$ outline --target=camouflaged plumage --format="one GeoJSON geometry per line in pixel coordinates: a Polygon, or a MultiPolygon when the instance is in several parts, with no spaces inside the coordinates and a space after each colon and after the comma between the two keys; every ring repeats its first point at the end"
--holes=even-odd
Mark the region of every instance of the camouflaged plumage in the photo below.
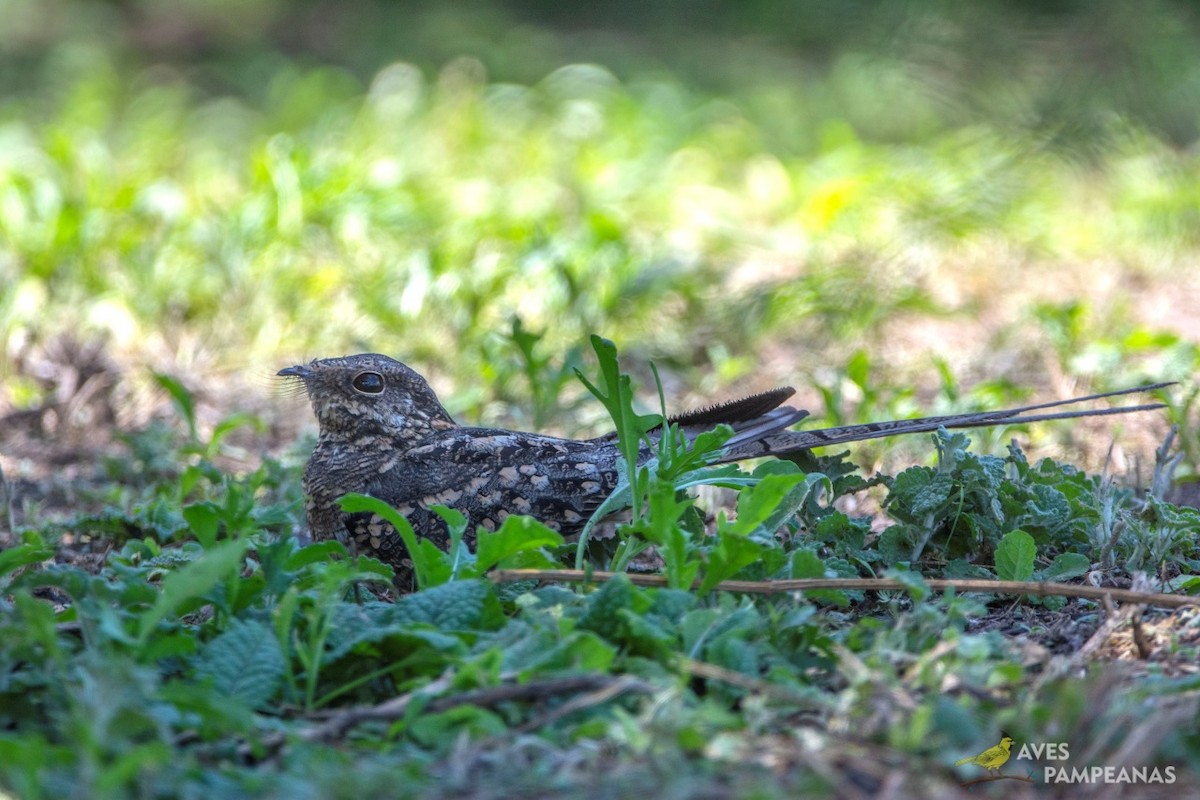
{"type": "MultiPolygon", "coordinates": [[[[347,538],[359,552],[375,556],[397,568],[397,586],[407,589],[412,577],[403,544],[390,525],[375,515],[342,513],[336,500],[349,491],[382,498],[407,516],[417,535],[447,547],[447,528],[429,507],[440,504],[457,509],[467,517],[469,538],[479,526],[494,531],[509,514],[528,514],[566,535],[577,533],[616,485],[619,454],[614,435],[588,440],[570,440],[530,433],[456,425],[425,380],[409,367],[382,354],[364,354],[320,360],[280,370],[279,375],[302,380],[319,423],[318,443],[303,475],[307,517],[314,539],[347,538]]],[[[1162,407],[1151,405],[1021,416],[1026,412],[1102,397],[1158,388],[1163,384],[1001,411],[883,422],[798,432],[786,431],[808,413],[782,404],[795,391],[787,387],[671,418],[695,434],[721,423],[731,424],[735,432],[724,448],[722,462],[793,453],[824,445],[916,432],[1116,413],[1162,407]]]]}

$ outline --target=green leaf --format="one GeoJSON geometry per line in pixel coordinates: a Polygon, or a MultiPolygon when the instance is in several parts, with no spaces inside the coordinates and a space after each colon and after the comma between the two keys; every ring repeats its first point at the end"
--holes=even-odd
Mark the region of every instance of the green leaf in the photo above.
{"type": "Polygon", "coordinates": [[[595,385],[579,370],[575,370],[577,377],[605,407],[615,423],[618,436],[618,444],[627,464],[632,468],[637,462],[642,440],[646,433],[664,422],[660,414],[639,415],[633,408],[633,395],[629,376],[621,373],[616,346],[613,342],[597,335],[591,335],[590,341],[598,359],[601,371],[599,387],[595,385]]]}
{"type": "Polygon", "coordinates": [[[1029,581],[1033,576],[1036,547],[1033,537],[1023,530],[1014,530],[1004,536],[995,550],[995,566],[997,574],[1002,580],[1029,581]]]}
{"type": "Polygon", "coordinates": [[[401,597],[396,603],[340,604],[335,608],[327,642],[326,661],[340,659],[361,644],[387,643],[389,649],[410,652],[418,648],[444,653],[461,651],[463,637],[459,634],[471,634],[496,628],[503,624],[504,618],[490,582],[479,580],[459,580],[401,597]]]}
{"type": "Polygon", "coordinates": [[[507,562],[519,554],[539,550],[543,547],[563,545],[564,540],[561,534],[532,518],[524,515],[507,517],[498,530],[493,533],[480,531],[476,547],[476,575],[483,575],[494,566],[508,567],[507,562]]]}
{"type": "MultiPolygon", "coordinates": [[[[954,489],[954,480],[952,474],[947,472],[939,472],[934,474],[929,482],[914,493],[911,502],[912,513],[918,516],[937,511],[945,505],[954,489]]],[[[910,470],[906,470],[902,475],[907,474],[910,470]]]]}
{"type": "Polygon", "coordinates": [[[746,601],[735,607],[730,603],[719,608],[698,608],[686,613],[679,626],[684,645],[683,651],[687,657],[703,660],[709,643],[727,635],[740,636],[750,635],[761,625],[762,619],[753,605],[746,601]]]}
{"type": "Polygon", "coordinates": [[[189,438],[194,441],[197,437],[197,431],[194,399],[192,394],[179,380],[165,373],[153,373],[154,380],[169,393],[188,426],[189,438]]]}
{"type": "Polygon", "coordinates": [[[382,614],[381,620],[388,623],[411,624],[426,623],[442,630],[472,630],[488,622],[489,601],[495,602],[493,585],[487,580],[463,580],[448,583],[402,597],[382,614]]]}
{"type": "Polygon", "coordinates": [[[140,616],[138,637],[139,645],[143,647],[159,623],[187,602],[201,598],[220,582],[233,577],[241,570],[243,559],[248,543],[244,540],[221,542],[208,550],[200,557],[163,578],[161,591],[154,605],[140,616]]]}
{"type": "Polygon", "coordinates": [[[253,708],[243,703],[229,702],[228,697],[209,686],[196,682],[190,675],[185,679],[175,680],[162,684],[157,693],[158,697],[173,706],[173,713],[182,713],[188,721],[189,730],[195,730],[203,739],[212,740],[233,735],[250,736],[254,730],[256,718],[253,708]]]}
{"type": "Polygon", "coordinates": [[[284,674],[285,664],[279,641],[270,625],[259,621],[233,620],[227,629],[207,644],[197,663],[197,676],[212,679],[213,688],[218,692],[253,708],[262,707],[276,695],[284,674]]]}
{"type": "MultiPolygon", "coordinates": [[[[446,524],[448,532],[448,559],[444,562],[448,570],[448,574],[442,574],[443,570],[436,571],[437,577],[434,582],[439,584],[460,577],[467,563],[473,560],[471,555],[463,544],[463,540],[468,523],[466,516],[456,509],[438,504],[430,507],[431,511],[441,518],[446,524]]],[[[436,556],[432,556],[434,563],[440,563],[436,556]]],[[[431,544],[422,539],[422,544],[431,544]]]]}
{"type": "Polygon", "coordinates": [[[466,649],[462,636],[435,630],[426,624],[386,623],[380,621],[362,622],[362,609],[343,603],[333,617],[333,626],[325,642],[326,650],[322,656],[323,663],[329,665],[353,653],[398,661],[402,659],[412,663],[421,663],[421,668],[435,672],[439,671],[445,658],[463,654],[466,649]]]}
{"type": "Polygon", "coordinates": [[[214,504],[207,502],[201,502],[182,508],[182,515],[198,541],[205,550],[211,549],[217,539],[221,514],[214,504]]]}
{"type": "Polygon", "coordinates": [[[667,659],[677,644],[676,627],[657,617],[651,617],[628,608],[624,608],[617,611],[624,624],[624,631],[626,645],[631,651],[661,659],[667,659]]]}
{"type": "Polygon", "coordinates": [[[806,475],[795,471],[794,465],[787,465],[788,472],[769,472],[739,494],[737,518],[732,522],[722,519],[718,529],[718,541],[708,554],[708,560],[699,591],[706,594],[720,582],[736,575],[739,571],[761,559],[764,550],[775,543],[770,538],[779,527],[800,509],[815,486],[829,482],[820,474],[806,475]]]}
{"type": "Polygon", "coordinates": [[[884,578],[898,580],[904,585],[914,601],[920,602],[926,599],[931,591],[920,574],[906,569],[890,568],[884,571],[884,578]]]}
{"type": "Polygon", "coordinates": [[[431,587],[438,582],[437,578],[448,579],[451,571],[450,556],[427,540],[418,540],[415,533],[406,518],[385,502],[376,498],[356,493],[347,493],[340,498],[339,503],[342,510],[348,513],[372,513],[390,523],[401,538],[412,562],[418,588],[423,589],[431,587]]]}
{"type": "Polygon", "coordinates": [[[853,354],[846,367],[846,375],[859,389],[868,390],[871,366],[869,353],[864,349],[858,349],[853,354]]]}
{"type": "Polygon", "coordinates": [[[511,734],[503,716],[489,709],[465,705],[438,713],[420,715],[411,720],[405,732],[415,741],[425,747],[444,747],[457,740],[485,739],[490,740],[511,734]]]}
{"type": "MultiPolygon", "coordinates": [[[[623,457],[618,466],[619,484],[601,506],[606,508],[628,492],[628,504],[633,510],[633,518],[636,523],[641,517],[648,478],[647,470],[639,470],[643,443],[649,431],[664,424],[664,418],[658,414],[638,415],[633,408],[633,393],[629,376],[621,373],[615,345],[609,340],[593,335],[590,340],[598,359],[601,372],[599,387],[588,380],[579,369],[575,369],[576,376],[607,409],[616,427],[618,449],[623,457]]],[[[593,522],[599,517],[594,514],[579,538],[576,555],[576,567],[581,569],[593,522]]]]}
{"type": "Polygon", "coordinates": [[[615,576],[588,597],[588,606],[578,623],[579,629],[592,631],[611,642],[621,642],[626,631],[619,610],[633,607],[636,590],[626,575],[622,573],[615,576]]]}
{"type": "Polygon", "coordinates": [[[297,550],[288,556],[285,566],[288,571],[297,571],[311,564],[330,560],[332,556],[348,557],[348,553],[344,545],[338,541],[331,539],[310,544],[297,550]]]}
{"type": "Polygon", "coordinates": [[[1048,581],[1060,581],[1084,575],[1091,569],[1091,562],[1087,557],[1079,553],[1068,552],[1058,555],[1043,573],[1042,578],[1048,581]]]}
{"type": "Polygon", "coordinates": [[[1200,594],[1200,576],[1186,575],[1181,575],[1167,583],[1172,590],[1189,595],[1195,595],[1200,594]]]}
{"type": "Polygon", "coordinates": [[[238,412],[223,418],[215,425],[208,444],[204,449],[205,458],[213,458],[219,453],[221,441],[231,432],[243,426],[251,426],[261,430],[265,427],[260,419],[254,414],[247,412],[238,412]]]}
{"type": "Polygon", "coordinates": [[[703,595],[710,591],[720,582],[732,577],[743,568],[759,560],[765,546],[738,533],[725,529],[718,532],[719,541],[717,546],[711,551],[698,592],[703,595]]]}
{"type": "MultiPolygon", "coordinates": [[[[690,589],[701,565],[696,561],[690,560],[694,548],[691,534],[681,523],[682,516],[695,504],[688,498],[680,496],[674,485],[669,482],[652,479],[650,483],[647,507],[649,514],[625,528],[627,535],[636,535],[655,545],[664,561],[668,585],[674,589],[690,589]]],[[[614,571],[622,571],[626,564],[614,564],[614,571]]]]}
{"type": "Polygon", "coordinates": [[[843,512],[835,510],[818,520],[810,531],[811,537],[828,545],[847,555],[857,556],[865,549],[866,537],[870,532],[870,519],[861,517],[851,518],[843,512]]]}
{"type": "Polygon", "coordinates": [[[826,574],[826,569],[824,563],[814,551],[809,549],[798,549],[792,553],[791,568],[791,578],[796,579],[823,578],[826,574]]]}
{"type": "MultiPolygon", "coordinates": [[[[791,577],[795,579],[816,578],[824,578],[829,574],[830,568],[817,554],[814,550],[805,548],[796,550],[792,554],[790,569],[791,577]]],[[[811,599],[843,607],[849,605],[850,600],[845,592],[838,590],[816,589],[804,592],[805,596],[811,599]]]]}
{"type": "Polygon", "coordinates": [[[27,532],[22,534],[23,543],[0,551],[0,577],[27,565],[47,560],[54,557],[54,549],[46,544],[41,535],[35,532],[27,532]]]}
{"type": "Polygon", "coordinates": [[[760,672],[760,660],[759,645],[736,633],[715,638],[705,649],[705,660],[723,668],[758,678],[760,672]]]}
{"type": "Polygon", "coordinates": [[[749,535],[762,526],[766,533],[771,533],[800,507],[813,487],[825,478],[819,475],[809,476],[797,472],[792,474],[768,474],[762,477],[755,486],[746,488],[738,495],[737,518],[723,527],[732,534],[749,535]],[[769,520],[775,527],[766,526],[769,520]]]}

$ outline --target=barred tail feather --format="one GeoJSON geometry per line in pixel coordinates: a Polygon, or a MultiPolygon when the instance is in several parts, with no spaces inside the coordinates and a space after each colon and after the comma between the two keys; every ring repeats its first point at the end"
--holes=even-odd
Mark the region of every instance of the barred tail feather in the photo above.
{"type": "Polygon", "coordinates": [[[1166,407],[1159,403],[1099,409],[1069,410],[1038,414],[1028,413],[1104,398],[1155,390],[1173,384],[1159,383],[1139,387],[996,411],[939,416],[835,427],[805,431],[774,433],[749,442],[745,436],[735,437],[722,460],[732,461],[760,456],[789,454],[820,447],[891,436],[935,431],[939,428],[959,429],[1039,422],[1053,420],[1122,414],[1153,410],[1166,407]]]}

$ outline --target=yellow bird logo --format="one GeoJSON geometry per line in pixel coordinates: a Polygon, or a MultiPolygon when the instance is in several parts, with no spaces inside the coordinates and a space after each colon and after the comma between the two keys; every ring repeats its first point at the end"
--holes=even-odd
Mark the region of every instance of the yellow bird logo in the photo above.
{"type": "Polygon", "coordinates": [[[998,775],[1001,768],[1010,758],[1013,738],[1003,733],[999,744],[987,749],[975,756],[961,759],[955,763],[955,767],[966,764],[974,764],[985,768],[990,773],[994,771],[998,775]]]}

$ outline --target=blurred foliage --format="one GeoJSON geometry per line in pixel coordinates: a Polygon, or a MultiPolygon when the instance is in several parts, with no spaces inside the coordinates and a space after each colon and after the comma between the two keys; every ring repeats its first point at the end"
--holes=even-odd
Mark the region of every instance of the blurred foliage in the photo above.
{"type": "MultiPolygon", "coordinates": [[[[1154,3],[1133,12],[1124,3],[721,3],[585,6],[539,3],[391,3],[3,0],[0,65],[0,360],[30,341],[60,330],[97,331],[131,356],[163,339],[169,352],[182,331],[241,368],[297,356],[363,348],[397,353],[466,387],[452,409],[485,418],[510,413],[497,400],[532,406],[538,423],[552,418],[557,398],[530,393],[516,323],[540,338],[544,354],[576,347],[594,330],[640,350],[709,392],[746,376],[768,338],[792,348],[796,381],[886,340],[888,324],[907,315],[975,314],[977,307],[951,305],[935,287],[965,252],[1039,261],[1109,259],[1136,276],[1191,263],[1200,235],[1198,158],[1177,145],[1195,142],[1200,110],[1188,98],[1200,79],[1200,39],[1190,4],[1154,3]]],[[[1126,372],[1154,371],[1123,355],[1126,372]]]]}

